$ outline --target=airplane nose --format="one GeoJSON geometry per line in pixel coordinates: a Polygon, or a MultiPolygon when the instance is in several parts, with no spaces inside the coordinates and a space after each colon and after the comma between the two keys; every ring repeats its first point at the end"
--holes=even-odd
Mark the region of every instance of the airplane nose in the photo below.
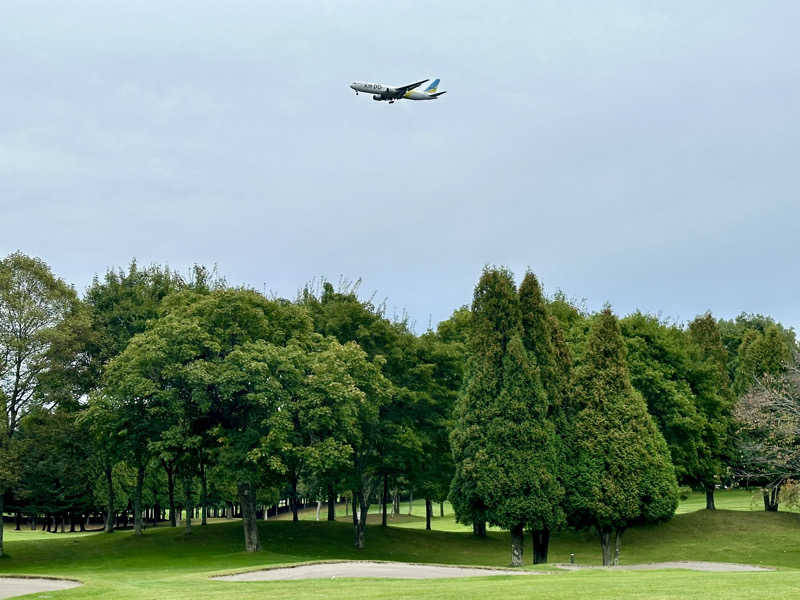
{"type": "Polygon", "coordinates": [[[353,83],[348,86],[352,89],[354,89],[356,84],[354,83],[353,83]]]}

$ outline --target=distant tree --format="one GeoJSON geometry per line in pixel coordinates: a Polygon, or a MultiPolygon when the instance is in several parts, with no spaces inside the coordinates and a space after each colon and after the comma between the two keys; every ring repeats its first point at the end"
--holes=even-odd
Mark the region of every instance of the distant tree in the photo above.
{"type": "Polygon", "coordinates": [[[53,412],[41,409],[35,409],[23,418],[20,430],[12,443],[17,459],[20,481],[18,494],[31,512],[49,515],[55,522],[60,522],[62,531],[66,522],[73,531],[76,521],[83,523],[83,518],[93,505],[91,478],[93,472],[89,469],[90,447],[84,443],[84,432],[75,414],[60,410],[53,412]],[[74,465],[82,465],[77,470],[74,465]]]}
{"type": "Polygon", "coordinates": [[[779,332],[786,346],[794,351],[800,350],[797,344],[795,333],[791,328],[787,328],[768,316],[757,314],[740,313],[735,319],[725,320],[721,318],[718,322],[722,342],[727,354],[726,361],[730,380],[735,381],[739,367],[739,350],[746,334],[751,331],[764,334],[768,328],[775,326],[779,332]]]}
{"type": "Polygon", "coordinates": [[[705,421],[704,416],[698,412],[689,376],[692,365],[689,355],[689,343],[685,332],[679,328],[660,321],[655,317],[637,312],[620,321],[621,331],[626,343],[626,359],[633,387],[642,394],[653,417],[668,445],[678,481],[683,484],[694,484],[699,467],[700,456],[706,451],[701,439],[705,421]]]}
{"type": "MultiPolygon", "coordinates": [[[[80,304],[73,289],[60,279],[55,277],[44,261],[16,252],[0,260],[0,453],[6,452],[9,444],[19,427],[20,419],[28,413],[41,390],[43,381],[54,364],[54,357],[60,354],[59,346],[63,345],[65,325],[80,309],[80,304]]],[[[2,515],[5,489],[0,486],[0,515],[2,515]]],[[[0,519],[0,556],[3,555],[2,519],[0,519]]],[[[10,484],[10,478],[4,478],[0,484],[10,484]]]]}
{"type": "Polygon", "coordinates": [[[442,502],[447,499],[454,469],[448,434],[452,427],[452,411],[462,383],[465,348],[463,343],[456,341],[444,342],[438,332],[428,331],[417,340],[417,365],[410,370],[410,378],[415,381],[413,403],[408,408],[414,415],[421,445],[413,472],[413,487],[424,496],[426,503],[426,529],[431,530],[432,506],[433,501],[442,502]]]}
{"type": "Polygon", "coordinates": [[[471,318],[471,312],[469,306],[462,306],[454,311],[448,319],[439,323],[436,330],[437,335],[442,342],[447,343],[459,343],[466,347],[468,340],[471,318]]]}
{"type": "Polygon", "coordinates": [[[726,364],[726,354],[717,322],[709,312],[697,317],[689,324],[688,333],[690,342],[689,353],[691,368],[688,376],[694,395],[695,408],[704,421],[701,433],[701,450],[698,454],[697,467],[693,476],[694,482],[702,486],[706,492],[706,509],[715,510],[714,493],[716,485],[721,482],[730,462],[732,450],[733,418],[732,414],[734,401],[726,364]]]}
{"type": "MultiPolygon", "coordinates": [[[[337,291],[330,282],[323,281],[321,293],[308,286],[302,292],[299,301],[313,316],[315,330],[325,336],[332,336],[341,343],[355,342],[365,351],[368,360],[380,362],[382,374],[391,382],[391,391],[381,403],[378,427],[374,439],[373,456],[379,465],[373,473],[376,481],[364,480],[363,487],[368,505],[373,494],[380,498],[383,516],[387,514],[389,481],[403,477],[407,480],[414,480],[413,472],[419,468],[419,459],[423,442],[415,425],[414,414],[408,407],[414,405],[416,380],[411,374],[417,364],[416,341],[405,320],[390,320],[385,317],[385,306],[358,298],[359,282],[341,285],[337,291]]],[[[329,487],[329,504],[334,490],[329,487]]]]}
{"type": "Polygon", "coordinates": [[[625,348],[618,322],[607,307],[596,317],[588,343],[585,361],[578,375],[578,392],[582,407],[576,419],[574,438],[574,455],[567,494],[570,505],[569,513],[576,527],[596,527],[600,537],[604,566],[612,563],[611,540],[614,533],[618,558],[622,534],[630,525],[668,520],[677,508],[677,484],[667,445],[648,412],[643,398],[632,387],[625,359],[625,348]]]}
{"type": "Polygon", "coordinates": [[[777,511],[780,491],[784,484],[800,477],[800,390],[800,354],[796,354],[782,373],[775,375],[765,374],[756,381],[745,394],[739,397],[734,412],[739,432],[738,449],[743,475],[765,483],[764,494],[765,511],[777,511]]]}
{"type": "Polygon", "coordinates": [[[569,349],[572,365],[576,366],[582,364],[591,325],[591,317],[585,306],[585,301],[580,301],[568,298],[562,291],[557,291],[547,302],[548,313],[557,321],[564,341],[569,349]]]}
{"type": "MultiPolygon", "coordinates": [[[[161,302],[166,296],[185,287],[187,283],[176,273],[156,265],[141,269],[134,259],[126,269],[108,270],[102,279],[95,277],[85,296],[90,317],[92,334],[86,339],[85,352],[88,359],[83,380],[84,392],[90,393],[90,427],[95,457],[101,462],[107,489],[105,496],[109,504],[106,511],[105,532],[113,531],[114,494],[113,473],[114,463],[123,459],[125,448],[139,457],[132,461],[138,465],[138,479],[143,483],[150,458],[149,439],[146,435],[137,442],[134,434],[140,424],[138,414],[120,410],[120,404],[101,392],[106,369],[113,359],[123,352],[133,337],[144,332],[149,323],[154,323],[161,313],[161,302]],[[120,421],[121,417],[131,419],[135,426],[132,430],[120,421]]],[[[162,462],[167,472],[171,522],[175,526],[174,483],[174,464],[162,462]]],[[[204,281],[205,267],[195,267],[195,281],[204,281]]],[[[138,535],[144,530],[141,515],[133,517],[138,535]]]]}
{"type": "Polygon", "coordinates": [[[785,371],[788,362],[791,357],[792,348],[781,333],[777,325],[769,324],[763,333],[753,329],[746,331],[738,348],[737,361],[734,382],[734,391],[739,395],[743,394],[761,378],[765,375],[778,375],[785,371]]]}
{"type": "Polygon", "coordinates": [[[104,532],[111,533],[115,528],[115,516],[118,509],[119,497],[114,479],[114,466],[124,458],[123,442],[126,433],[121,430],[123,416],[117,411],[115,402],[107,395],[98,390],[89,394],[88,403],[78,418],[82,422],[86,433],[85,442],[91,449],[91,459],[98,471],[102,473],[103,489],[97,496],[103,499],[105,508],[104,532]]]}

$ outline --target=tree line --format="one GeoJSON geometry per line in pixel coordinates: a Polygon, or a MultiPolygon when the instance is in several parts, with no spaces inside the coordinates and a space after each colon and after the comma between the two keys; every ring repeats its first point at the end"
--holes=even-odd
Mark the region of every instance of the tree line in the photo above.
{"type": "Polygon", "coordinates": [[[142,535],[146,523],[192,526],[192,520],[218,516],[241,518],[246,551],[261,549],[257,520],[287,509],[296,521],[304,500],[327,503],[327,519],[334,520],[337,500],[352,505],[353,545],[364,548],[369,507],[379,504],[382,524],[399,509],[399,496],[425,498],[428,529],[436,502],[452,501],[457,519],[485,536],[487,523],[511,531],[513,564],[522,564],[524,532],[532,534],[534,562],[546,562],[550,534],[562,528],[593,528],[599,535],[605,565],[613,561],[627,526],[670,519],[677,504],[678,484],[706,490],[708,508],[713,509],[714,488],[742,477],[765,488],[765,506],[777,507],[780,488],[792,479],[790,470],[765,469],[765,430],[745,421],[739,407],[771,378],[785,377],[797,346],[792,332],[767,317],[747,314],[726,322],[705,313],[684,327],[639,312],[619,320],[608,306],[594,315],[560,293],[546,299],[534,274],[527,272],[518,288],[508,269],[484,268],[470,307],[461,307],[435,329],[417,336],[406,320],[387,318],[384,306],[359,296],[357,284],[322,282],[304,287],[295,299],[268,298],[254,290],[232,287],[206,267],[196,266],[188,278],[161,266],[140,267],[135,263],[96,278],[81,297],[40,260],[15,252],[0,262],[0,513],[47,529],[84,527],[88,518],[102,516],[106,532],[130,523],[142,535]]]}

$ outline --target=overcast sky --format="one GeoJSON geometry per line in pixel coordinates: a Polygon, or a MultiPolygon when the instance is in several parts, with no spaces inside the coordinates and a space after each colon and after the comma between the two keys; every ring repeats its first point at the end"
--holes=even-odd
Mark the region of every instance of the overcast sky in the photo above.
{"type": "Polygon", "coordinates": [[[291,297],[312,277],[363,279],[362,291],[388,299],[390,310],[406,310],[420,331],[469,301],[483,264],[507,264],[520,278],[527,266],[536,272],[549,292],[559,289],[597,309],[607,300],[620,315],[638,309],[685,321],[708,309],[725,318],[743,311],[766,313],[797,329],[800,324],[800,38],[800,3],[795,1],[483,2],[217,1],[155,2],[3,0],[0,10],[0,256],[18,249],[45,259],[56,273],[83,291],[93,275],[131,261],[164,263],[185,272],[193,262],[216,264],[228,281],[291,297]],[[401,84],[438,76],[448,93],[435,102],[376,102],[347,88],[353,80],[401,84]]]}

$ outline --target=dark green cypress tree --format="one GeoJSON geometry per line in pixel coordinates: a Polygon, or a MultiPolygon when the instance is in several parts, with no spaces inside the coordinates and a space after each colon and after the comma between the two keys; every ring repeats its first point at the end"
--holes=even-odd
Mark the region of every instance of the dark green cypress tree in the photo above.
{"type": "Polygon", "coordinates": [[[490,417],[495,399],[499,396],[502,386],[502,374],[503,356],[511,336],[518,332],[519,322],[517,297],[511,274],[505,270],[485,268],[474,293],[469,327],[464,385],[455,405],[454,424],[450,437],[455,469],[449,497],[459,522],[472,525],[476,534],[485,535],[485,523],[489,518],[489,508],[479,485],[488,475],[484,469],[485,448],[483,442],[485,424],[490,417]]]}
{"type": "MultiPolygon", "coordinates": [[[[568,400],[571,361],[557,322],[548,312],[539,282],[534,274],[528,270],[525,275],[519,289],[522,330],[522,339],[531,364],[537,369],[545,395],[539,402],[544,408],[539,415],[533,415],[546,438],[543,442],[545,447],[531,448],[538,454],[539,466],[547,471],[547,480],[556,482],[552,487],[554,496],[542,505],[553,511],[553,504],[557,503],[559,508],[550,514],[550,519],[538,519],[530,525],[533,542],[533,564],[546,563],[551,531],[563,525],[563,511],[560,506],[563,499],[563,487],[561,483],[561,466],[564,462],[566,448],[562,442],[566,437],[567,428],[565,405],[568,400]]],[[[532,400],[536,402],[535,393],[532,400]]]]}
{"type": "Polygon", "coordinates": [[[600,537],[604,566],[612,563],[611,540],[615,533],[617,560],[623,531],[629,526],[639,523],[650,523],[670,519],[677,506],[677,484],[667,445],[648,412],[644,398],[633,389],[625,361],[625,348],[616,317],[607,306],[595,319],[589,339],[585,361],[578,375],[577,385],[581,408],[576,418],[574,433],[574,454],[568,492],[570,515],[574,525],[581,527],[595,527],[600,537]]]}
{"type": "Polygon", "coordinates": [[[535,364],[530,361],[523,342],[519,300],[511,273],[503,269],[485,269],[475,291],[466,384],[457,404],[455,425],[451,437],[456,469],[451,495],[458,518],[464,522],[482,516],[494,525],[509,529],[512,537],[512,565],[522,565],[522,536],[525,527],[538,531],[551,529],[564,521],[561,506],[563,493],[554,473],[558,457],[554,442],[555,430],[549,418],[549,404],[535,364]]]}

